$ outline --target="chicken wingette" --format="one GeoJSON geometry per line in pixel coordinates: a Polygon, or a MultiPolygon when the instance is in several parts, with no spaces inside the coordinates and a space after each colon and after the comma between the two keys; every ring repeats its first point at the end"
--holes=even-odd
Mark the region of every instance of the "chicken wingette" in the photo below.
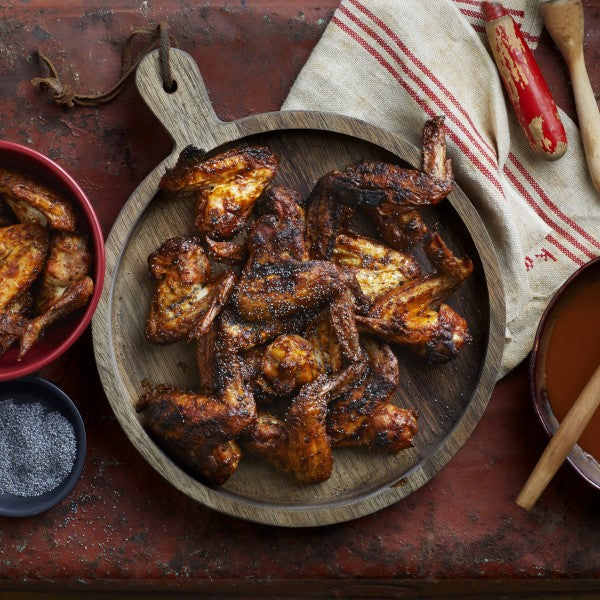
{"type": "Polygon", "coordinates": [[[370,308],[366,316],[357,315],[356,320],[360,331],[374,335],[390,341],[410,346],[430,362],[445,362],[456,356],[465,345],[471,341],[467,324],[464,318],[443,302],[473,271],[473,263],[468,257],[456,258],[438,234],[429,232],[423,249],[435,270],[431,273],[407,282],[377,298],[370,308]]]}
{"type": "Polygon", "coordinates": [[[211,280],[211,266],[202,247],[200,237],[180,237],[167,239],[148,259],[149,272],[156,281],[156,287],[149,310],[146,326],[146,338],[153,344],[168,344],[202,334],[207,331],[213,321],[227,301],[235,283],[235,276],[230,270],[211,280]]]}
{"type": "Polygon", "coordinates": [[[413,440],[418,430],[416,411],[397,407],[390,399],[399,385],[399,372],[397,359],[389,345],[380,343],[376,339],[363,337],[360,342],[368,357],[369,370],[359,384],[350,391],[330,404],[327,422],[327,431],[331,439],[333,447],[361,446],[380,451],[397,452],[413,445],[413,440]]]}
{"type": "Polygon", "coordinates": [[[14,171],[0,168],[0,193],[19,220],[24,223],[35,223],[58,231],[73,232],[76,226],[76,215],[70,203],[53,191],[28,175],[14,171]]]}
{"type": "Polygon", "coordinates": [[[37,224],[29,223],[21,223],[0,229],[0,280],[2,284],[0,288],[0,312],[5,311],[13,300],[28,289],[42,271],[49,247],[49,237],[47,229],[37,224]]]}
{"type": "Polygon", "coordinates": [[[338,265],[345,267],[353,272],[365,296],[372,302],[378,297],[407,281],[419,277],[421,273],[421,269],[417,260],[410,254],[392,249],[372,239],[363,236],[342,234],[337,237],[331,256],[331,261],[338,265]]]}
{"type": "Polygon", "coordinates": [[[230,150],[210,158],[205,158],[204,153],[193,146],[188,146],[182,152],[174,168],[166,171],[159,184],[160,189],[177,194],[196,194],[195,225],[201,233],[213,240],[229,240],[243,228],[257,200],[269,185],[277,172],[278,160],[271,151],[263,147],[250,147],[230,150]]]}
{"type": "Polygon", "coordinates": [[[255,222],[248,237],[249,258],[241,275],[234,298],[234,304],[241,317],[249,321],[271,321],[288,317],[296,312],[319,308],[347,287],[353,290],[358,302],[364,302],[364,296],[353,274],[346,270],[339,269],[329,261],[307,260],[308,255],[304,243],[304,214],[297,202],[297,193],[278,187],[271,195],[267,206],[269,211],[255,222]]]}

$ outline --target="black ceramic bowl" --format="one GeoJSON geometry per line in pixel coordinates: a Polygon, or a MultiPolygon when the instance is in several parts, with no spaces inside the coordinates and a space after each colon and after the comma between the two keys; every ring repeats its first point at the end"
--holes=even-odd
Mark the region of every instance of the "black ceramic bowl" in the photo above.
{"type": "Polygon", "coordinates": [[[15,404],[40,403],[49,411],[58,411],[73,425],[76,442],[76,454],[74,463],[70,473],[56,488],[40,495],[29,497],[21,497],[10,494],[0,494],[0,516],[15,517],[23,517],[35,515],[44,512],[57,504],[69,494],[79,479],[83,466],[86,450],[86,437],[84,425],[80,414],[74,404],[66,394],[52,383],[38,377],[30,376],[8,382],[0,383],[0,401],[11,399],[15,404]]]}

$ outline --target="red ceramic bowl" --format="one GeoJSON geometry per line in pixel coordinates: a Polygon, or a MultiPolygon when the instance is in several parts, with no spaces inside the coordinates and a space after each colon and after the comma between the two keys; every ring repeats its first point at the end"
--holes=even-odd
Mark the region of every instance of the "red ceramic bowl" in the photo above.
{"type": "Polygon", "coordinates": [[[49,158],[30,148],[12,142],[0,141],[0,167],[17,170],[29,174],[71,201],[77,213],[77,229],[89,236],[93,258],[91,274],[94,282],[94,292],[87,306],[52,324],[19,363],[17,359],[17,350],[13,347],[0,358],[0,381],[11,380],[28,374],[42,368],[61,355],[78,339],[90,322],[99,300],[103,285],[105,265],[104,242],[99,221],[87,196],[71,176],[61,167],[49,158]]]}

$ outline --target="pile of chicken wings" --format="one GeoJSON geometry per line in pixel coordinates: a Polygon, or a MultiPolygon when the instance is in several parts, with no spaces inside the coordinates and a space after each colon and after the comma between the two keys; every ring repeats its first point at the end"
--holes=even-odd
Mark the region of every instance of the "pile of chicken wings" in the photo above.
{"type": "Polygon", "coordinates": [[[451,164],[447,159],[443,117],[436,117],[424,125],[422,171],[371,161],[360,162],[321,176],[307,200],[292,189],[270,186],[278,168],[278,158],[266,147],[249,147],[231,150],[210,158],[192,146],[183,151],[175,167],[164,174],[159,187],[170,194],[195,196],[195,225],[200,234],[168,239],[147,259],[155,289],[147,317],[146,337],[152,344],[195,342],[199,380],[197,391],[166,384],[146,389],[137,405],[150,432],[173,458],[201,481],[220,486],[235,472],[243,452],[263,458],[307,485],[325,481],[332,473],[334,447],[357,446],[393,453],[412,446],[417,429],[417,411],[396,406],[392,400],[399,381],[398,361],[389,343],[410,347],[427,362],[444,362],[455,357],[470,340],[465,319],[443,302],[473,271],[471,259],[455,257],[435,230],[428,228],[419,209],[441,202],[452,188],[451,164]],[[358,210],[372,220],[383,241],[356,234],[351,221],[358,210]],[[420,244],[431,268],[425,273],[411,249],[420,244]],[[212,271],[216,262],[229,267],[218,274],[212,271]]]}
{"type": "Polygon", "coordinates": [[[19,344],[18,360],[21,360],[50,324],[87,304],[94,288],[93,280],[89,275],[91,259],[86,235],[77,232],[76,214],[70,202],[30,176],[16,171],[0,168],[0,356],[15,343],[19,344]]]}

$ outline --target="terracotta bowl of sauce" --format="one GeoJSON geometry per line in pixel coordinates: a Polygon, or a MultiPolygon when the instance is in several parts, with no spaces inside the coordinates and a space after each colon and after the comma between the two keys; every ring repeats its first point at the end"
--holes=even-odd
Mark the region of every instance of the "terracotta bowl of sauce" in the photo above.
{"type": "MultiPolygon", "coordinates": [[[[530,379],[533,404],[542,425],[549,436],[553,434],[600,363],[600,257],[577,270],[557,292],[544,313],[537,331],[530,364],[530,379]]],[[[600,490],[600,409],[594,415],[567,460],[585,480],[600,490]]]]}

